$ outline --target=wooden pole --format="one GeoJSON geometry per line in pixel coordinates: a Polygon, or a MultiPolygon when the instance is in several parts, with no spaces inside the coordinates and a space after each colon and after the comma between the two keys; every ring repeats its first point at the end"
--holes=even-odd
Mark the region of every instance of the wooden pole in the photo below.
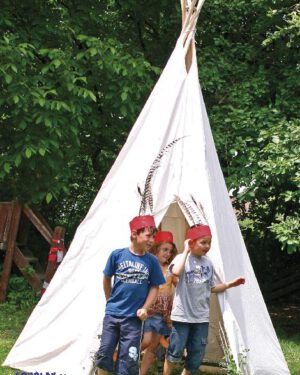
{"type": "Polygon", "coordinates": [[[50,245],[52,240],[53,235],[53,231],[42,216],[30,208],[28,207],[24,207],[23,210],[24,213],[30,221],[36,228],[41,234],[50,245]]]}
{"type": "Polygon", "coordinates": [[[40,291],[42,287],[42,283],[40,279],[36,273],[33,269],[31,273],[29,270],[30,270],[30,264],[24,256],[20,249],[16,247],[14,252],[14,256],[13,258],[14,262],[17,266],[25,278],[34,290],[40,291]]]}
{"type": "Polygon", "coordinates": [[[182,29],[183,27],[183,26],[185,22],[187,10],[187,5],[186,0],[181,0],[182,17],[182,29]]]}
{"type": "Polygon", "coordinates": [[[49,254],[47,267],[46,267],[44,283],[41,293],[41,295],[44,293],[47,287],[51,281],[59,266],[61,262],[61,260],[57,259],[57,252],[58,250],[63,251],[63,257],[65,256],[66,250],[64,244],[65,227],[58,226],[54,228],[54,232],[51,246],[49,254]],[[52,250],[57,250],[54,252],[55,256],[55,262],[51,257],[52,250]]]}
{"type": "Polygon", "coordinates": [[[185,54],[186,69],[188,72],[192,63],[193,53],[195,47],[195,43],[194,36],[196,26],[199,15],[205,0],[181,0],[182,18],[182,27],[183,43],[185,54]]]}
{"type": "Polygon", "coordinates": [[[7,244],[6,253],[3,265],[3,270],[1,278],[0,293],[0,303],[5,302],[8,284],[11,271],[12,263],[14,255],[16,244],[16,239],[20,220],[21,212],[21,204],[15,200],[12,204],[12,210],[11,217],[10,226],[7,239],[7,244]]]}

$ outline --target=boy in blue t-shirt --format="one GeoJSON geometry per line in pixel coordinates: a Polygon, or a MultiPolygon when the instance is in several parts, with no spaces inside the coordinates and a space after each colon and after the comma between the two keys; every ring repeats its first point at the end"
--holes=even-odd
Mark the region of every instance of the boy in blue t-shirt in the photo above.
{"type": "Polygon", "coordinates": [[[131,244],[129,248],[119,249],[112,252],[104,269],[103,288],[107,300],[100,348],[96,355],[96,363],[99,375],[105,375],[113,370],[113,355],[118,344],[118,357],[116,365],[116,373],[120,375],[139,375],[139,358],[141,335],[142,321],[147,318],[147,309],[155,302],[159,285],[164,284],[165,280],[157,258],[148,252],[153,245],[156,228],[153,216],[147,215],[135,217],[130,223],[131,237],[131,244]],[[112,287],[111,279],[114,275],[114,281],[112,287]]]}

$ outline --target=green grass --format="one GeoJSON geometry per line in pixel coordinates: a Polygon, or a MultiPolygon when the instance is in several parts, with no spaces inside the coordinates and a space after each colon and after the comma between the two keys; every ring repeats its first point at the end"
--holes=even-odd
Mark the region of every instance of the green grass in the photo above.
{"type": "MultiPolygon", "coordinates": [[[[8,303],[3,303],[5,304],[0,304],[0,363],[2,364],[21,331],[25,324],[32,309],[31,307],[27,307],[17,308],[15,306],[8,303]]],[[[0,367],[0,375],[15,375],[16,371],[12,369],[0,367]]]]}
{"type": "Polygon", "coordinates": [[[290,371],[292,375],[300,375],[300,333],[296,333],[292,335],[287,336],[284,332],[278,332],[279,341],[289,367],[290,371]]]}
{"type": "MultiPolygon", "coordinates": [[[[272,320],[276,330],[282,349],[292,375],[300,375],[300,314],[300,308],[291,306],[274,306],[276,307],[269,308],[272,320]]],[[[30,306],[21,306],[17,308],[15,304],[4,303],[6,304],[0,304],[0,362],[3,362],[21,331],[31,311],[30,306]]],[[[0,367],[0,375],[15,375],[16,370],[0,367]]],[[[181,372],[181,368],[174,370],[173,375],[179,375],[181,372]]],[[[155,375],[159,373],[154,368],[153,371],[149,371],[149,375],[155,375]]],[[[206,375],[202,373],[201,375],[206,375]]]]}
{"type": "Polygon", "coordinates": [[[299,303],[288,303],[290,304],[285,304],[273,306],[269,306],[269,310],[280,344],[289,368],[291,375],[300,375],[300,308],[299,303]]]}

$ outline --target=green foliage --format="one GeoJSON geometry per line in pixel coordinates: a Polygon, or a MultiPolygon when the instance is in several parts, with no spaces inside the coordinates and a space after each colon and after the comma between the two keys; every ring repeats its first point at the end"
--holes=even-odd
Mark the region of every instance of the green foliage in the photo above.
{"type": "Polygon", "coordinates": [[[38,292],[32,290],[27,281],[23,277],[17,276],[10,276],[7,294],[7,303],[13,312],[18,309],[31,308],[37,303],[40,297],[38,292]]]}
{"type": "Polygon", "coordinates": [[[28,275],[31,276],[33,275],[35,271],[33,267],[30,265],[28,267],[24,268],[20,268],[21,273],[22,272],[24,272],[28,275]]]}
{"type": "MultiPolygon", "coordinates": [[[[200,30],[201,34],[200,75],[205,99],[223,172],[229,189],[233,196],[236,208],[241,212],[240,223],[253,260],[261,261],[262,250],[267,259],[275,248],[288,248],[283,235],[279,235],[279,226],[286,227],[285,218],[290,216],[296,222],[299,204],[299,104],[297,91],[299,51],[296,40],[287,47],[286,38],[278,38],[271,43],[267,43],[266,35],[270,36],[277,28],[285,28],[289,12],[295,10],[295,3],[291,1],[281,2],[280,12],[275,1],[254,1],[246,4],[237,0],[224,4],[214,1],[204,7],[203,12],[207,14],[200,30]],[[214,31],[207,36],[207,29],[214,31]]],[[[299,242],[292,233],[293,248],[289,246],[289,253],[299,248],[299,242]]]]}
{"type": "MultiPolygon", "coordinates": [[[[157,68],[151,66],[137,50],[130,54],[128,47],[103,32],[106,26],[106,16],[91,25],[88,15],[91,4],[77,5],[72,10],[53,1],[36,6],[36,2],[26,2],[12,12],[12,6],[7,1],[2,9],[0,24],[2,28],[2,37],[0,41],[0,63],[1,86],[0,103],[3,111],[0,117],[0,140],[1,144],[0,181],[5,182],[7,199],[17,198],[29,203],[51,202],[53,198],[58,199],[60,193],[69,194],[69,186],[74,178],[74,170],[82,156],[87,155],[96,166],[100,162],[96,159],[106,159],[105,153],[109,151],[110,162],[123,142],[137,109],[137,104],[152,85],[151,74],[157,74],[157,68]],[[31,12],[34,8],[36,12],[35,23],[31,28],[31,12]],[[93,35],[99,26],[97,36],[93,35]],[[47,26],[43,24],[47,17],[47,26]],[[15,19],[23,19],[20,23],[15,19]]],[[[103,7],[99,2],[94,12],[101,12],[103,7]]]]}
{"type": "Polygon", "coordinates": [[[284,39],[286,42],[286,46],[289,47],[296,44],[299,48],[300,26],[300,6],[298,2],[290,7],[285,7],[277,9],[273,9],[268,13],[269,17],[273,17],[279,15],[283,18],[286,24],[284,26],[278,27],[276,31],[268,33],[268,37],[264,40],[263,45],[268,45],[275,41],[279,39],[284,39]]]}
{"type": "Polygon", "coordinates": [[[285,217],[282,215],[278,215],[276,218],[277,222],[271,225],[271,230],[275,235],[282,245],[282,250],[287,250],[288,254],[291,254],[299,250],[299,241],[300,223],[299,216],[291,217],[285,217]]]}
{"type": "MultiPolygon", "coordinates": [[[[0,117],[0,176],[2,199],[18,198],[24,202],[37,204],[47,218],[68,227],[68,236],[72,237],[75,228],[83,217],[123,144],[131,127],[165,64],[180,31],[180,3],[163,0],[144,1],[122,0],[71,2],[30,0],[16,5],[8,1],[3,2],[0,17],[0,69],[1,81],[0,102],[2,110],[0,117]]],[[[299,102],[298,98],[299,30],[299,5],[291,0],[275,1],[271,0],[229,1],[213,0],[205,3],[200,17],[196,36],[200,79],[219,157],[228,188],[235,199],[235,205],[241,212],[240,223],[252,257],[265,253],[268,260],[272,251],[282,248],[291,254],[300,248],[296,233],[299,220],[296,214],[299,206],[299,102]]]]}

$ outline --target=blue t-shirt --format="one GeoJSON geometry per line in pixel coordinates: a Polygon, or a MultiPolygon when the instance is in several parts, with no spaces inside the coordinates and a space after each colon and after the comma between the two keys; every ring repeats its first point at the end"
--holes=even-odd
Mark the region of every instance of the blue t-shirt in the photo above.
{"type": "Polygon", "coordinates": [[[162,285],[166,282],[159,263],[156,257],[148,252],[141,256],[131,253],[128,248],[114,250],[110,256],[103,272],[106,276],[110,277],[114,276],[114,281],[110,297],[107,302],[106,307],[106,314],[125,317],[131,317],[136,316],[136,313],[143,305],[149,292],[150,287],[162,285]]]}

